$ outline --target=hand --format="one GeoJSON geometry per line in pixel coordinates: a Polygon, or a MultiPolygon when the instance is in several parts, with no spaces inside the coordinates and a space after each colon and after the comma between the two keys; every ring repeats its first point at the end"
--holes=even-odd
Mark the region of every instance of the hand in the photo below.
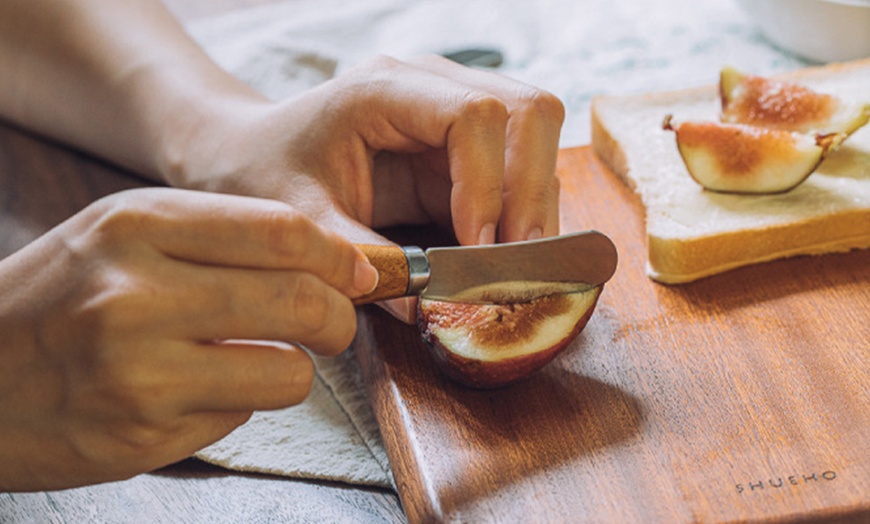
{"type": "MultiPolygon", "coordinates": [[[[564,107],[554,95],[494,74],[469,69],[435,56],[404,63],[388,58],[374,59],[293,100],[274,104],[220,68],[186,33],[160,1],[87,1],[0,2],[0,69],[11,73],[0,76],[0,114],[3,118],[93,153],[147,176],[181,187],[270,198],[290,203],[320,224],[359,242],[386,242],[369,228],[430,222],[452,225],[461,244],[519,240],[558,233],[558,189],[555,164],[564,107]],[[57,19],[84,31],[56,31],[57,19]]],[[[412,302],[405,300],[398,317],[411,321],[412,302]]]]}
{"type": "Polygon", "coordinates": [[[282,408],[303,401],[314,377],[310,357],[293,343],[328,356],[347,348],[355,332],[355,313],[349,298],[369,291],[376,284],[376,273],[356,248],[335,234],[326,232],[287,205],[279,202],[168,189],[149,189],[120,193],[99,201],[17,253],[0,262],[0,460],[0,491],[54,489],[124,478],[177,461],[223,436],[248,419],[253,410],[282,408]]]}
{"type": "MultiPolygon", "coordinates": [[[[564,109],[558,99],[548,93],[491,73],[472,70],[434,56],[406,63],[387,58],[376,59],[314,89],[300,97],[280,104],[233,102],[212,105],[178,144],[165,169],[167,180],[178,186],[274,198],[289,202],[321,224],[357,242],[382,243],[386,242],[369,229],[402,224],[439,223],[452,226],[461,244],[516,241],[559,233],[558,190],[555,163],[564,109]]],[[[413,320],[413,303],[406,301],[393,308],[394,314],[407,321],[413,320]]]]}

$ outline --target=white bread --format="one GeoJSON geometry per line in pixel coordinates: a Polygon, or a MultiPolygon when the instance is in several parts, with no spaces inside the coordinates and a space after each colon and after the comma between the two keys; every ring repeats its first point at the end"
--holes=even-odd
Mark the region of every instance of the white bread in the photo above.
{"type": "MultiPolygon", "coordinates": [[[[664,117],[673,113],[675,120],[718,120],[721,107],[717,84],[685,90],[619,97],[601,96],[592,100],[592,145],[598,157],[639,194],[646,211],[648,250],[647,272],[652,279],[665,283],[684,283],[746,265],[797,255],[827,253],[870,248],[870,125],[860,128],[820,165],[814,174],[791,192],[772,195],[737,195],[716,193],[702,189],[689,175],[677,150],[674,134],[661,128],[664,117]]],[[[806,69],[775,77],[848,99],[870,102],[870,59],[806,69]]]]}

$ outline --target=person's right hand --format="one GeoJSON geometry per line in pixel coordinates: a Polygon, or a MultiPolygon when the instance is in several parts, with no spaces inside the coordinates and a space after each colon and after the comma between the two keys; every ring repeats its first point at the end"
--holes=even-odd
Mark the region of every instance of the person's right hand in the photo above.
{"type": "MultiPolygon", "coordinates": [[[[160,127],[165,134],[163,153],[153,163],[159,166],[165,180],[173,186],[277,199],[291,204],[321,225],[361,244],[387,244],[376,231],[395,226],[433,224],[450,227],[461,245],[519,241],[555,235],[559,232],[559,180],[555,171],[564,106],[553,94],[497,74],[463,67],[439,56],[426,56],[403,62],[384,56],[367,61],[293,99],[272,103],[255,95],[214,98],[221,90],[206,90],[177,113],[179,124],[160,127]]],[[[410,324],[416,320],[416,302],[407,298],[386,302],[392,314],[410,324]]]]}
{"type": "Polygon", "coordinates": [[[335,234],[326,232],[285,204],[275,201],[170,189],[142,189],[117,194],[97,202],[0,264],[0,474],[0,491],[55,489],[125,478],[172,463],[217,440],[248,419],[253,410],[282,408],[304,400],[314,377],[311,359],[296,343],[320,354],[333,355],[350,345],[357,323],[350,298],[372,290],[378,277],[359,250],[335,234]]]}

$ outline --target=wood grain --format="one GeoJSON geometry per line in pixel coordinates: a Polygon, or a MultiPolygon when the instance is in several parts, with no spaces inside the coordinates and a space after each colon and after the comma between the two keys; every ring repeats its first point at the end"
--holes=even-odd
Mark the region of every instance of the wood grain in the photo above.
{"type": "Polygon", "coordinates": [[[437,372],[415,327],[402,325],[374,307],[361,312],[356,349],[410,522],[687,522],[828,520],[860,522],[870,516],[870,251],[818,257],[802,257],[745,268],[683,286],[668,287],[653,283],[644,273],[646,258],[642,210],[637,198],[601,165],[587,147],[563,151],[558,165],[562,186],[562,231],[598,229],[611,236],[620,250],[620,264],[585,331],[557,360],[526,382],[497,391],[475,391],[453,384],[437,372]]]}

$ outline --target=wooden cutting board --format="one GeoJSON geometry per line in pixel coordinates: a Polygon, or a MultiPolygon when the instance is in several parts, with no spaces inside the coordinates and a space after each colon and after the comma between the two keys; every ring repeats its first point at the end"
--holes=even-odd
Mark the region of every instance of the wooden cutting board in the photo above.
{"type": "Polygon", "coordinates": [[[415,327],[403,325],[374,306],[361,311],[356,349],[407,515],[411,522],[684,522],[828,520],[868,521],[870,517],[870,251],[779,261],[737,270],[687,285],[670,287],[651,282],[644,273],[646,258],[642,209],[638,198],[602,166],[588,147],[561,151],[559,171],[562,183],[562,231],[597,229],[609,234],[620,250],[620,264],[585,331],[561,356],[528,381],[496,391],[473,391],[451,383],[437,372],[415,327]]]}

